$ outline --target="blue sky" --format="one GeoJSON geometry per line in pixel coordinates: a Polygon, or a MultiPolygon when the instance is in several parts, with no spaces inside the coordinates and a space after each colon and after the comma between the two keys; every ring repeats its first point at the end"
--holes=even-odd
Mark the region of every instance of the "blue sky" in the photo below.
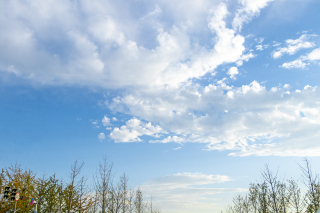
{"type": "Polygon", "coordinates": [[[86,163],[82,174],[91,177],[103,155],[107,154],[114,163],[117,175],[126,172],[133,187],[141,187],[146,194],[152,195],[157,206],[165,212],[221,212],[236,193],[245,193],[250,183],[260,179],[260,172],[267,163],[274,171],[279,167],[282,176],[300,178],[298,165],[304,157],[309,157],[315,171],[320,171],[319,157],[320,153],[320,90],[319,85],[320,75],[319,0],[251,0],[147,1],[103,0],[83,1],[21,1],[1,1],[0,26],[0,138],[1,149],[0,164],[3,168],[15,162],[40,173],[55,174],[64,179],[73,161],[78,158],[86,163]]]}

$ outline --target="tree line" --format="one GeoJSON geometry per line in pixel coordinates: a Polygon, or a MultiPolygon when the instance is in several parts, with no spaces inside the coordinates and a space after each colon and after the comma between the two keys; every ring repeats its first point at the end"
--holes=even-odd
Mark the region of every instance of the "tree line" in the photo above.
{"type": "MultiPolygon", "coordinates": [[[[160,213],[160,211],[153,206],[152,197],[146,202],[140,189],[134,190],[128,186],[128,178],[126,174],[121,175],[117,182],[114,181],[113,163],[105,156],[99,163],[97,171],[93,176],[93,184],[87,184],[87,178],[81,175],[81,171],[83,167],[84,163],[80,163],[78,160],[73,163],[70,169],[69,175],[67,180],[59,180],[55,174],[48,177],[44,173],[41,177],[37,177],[33,171],[29,170],[23,170],[20,165],[16,164],[2,169],[0,175],[0,213],[10,212],[13,211],[14,202],[3,198],[3,193],[6,186],[17,189],[21,196],[32,197],[37,201],[37,213],[54,213],[52,212],[67,213],[160,213]]],[[[28,202],[20,200],[16,202],[17,212],[31,212],[33,208],[28,202]]]]}
{"type": "Polygon", "coordinates": [[[320,184],[318,175],[313,173],[311,169],[310,162],[305,157],[303,166],[299,165],[302,173],[302,182],[306,187],[305,193],[299,186],[297,181],[292,178],[285,181],[280,179],[278,176],[278,172],[274,173],[269,169],[268,165],[266,165],[264,171],[261,172],[261,183],[251,183],[247,194],[243,195],[239,194],[233,198],[233,203],[226,208],[226,213],[300,213],[304,212],[309,213],[315,213],[319,211],[320,203],[320,184]]]}

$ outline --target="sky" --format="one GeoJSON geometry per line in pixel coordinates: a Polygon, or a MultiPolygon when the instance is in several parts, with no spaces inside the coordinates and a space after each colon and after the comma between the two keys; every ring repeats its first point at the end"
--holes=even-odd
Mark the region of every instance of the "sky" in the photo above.
{"type": "Polygon", "coordinates": [[[39,0],[0,0],[0,166],[4,168],[16,163],[39,174],[55,174],[59,177],[67,180],[71,165],[77,159],[85,163],[82,174],[91,178],[104,155],[109,156],[114,165],[116,178],[125,172],[129,178],[129,185],[135,188],[140,187],[147,198],[152,195],[155,205],[165,213],[196,213],[219,212],[232,202],[232,196],[246,193],[250,184],[261,180],[261,172],[266,164],[284,178],[300,179],[299,165],[304,157],[308,157],[315,172],[320,172],[320,87],[320,27],[320,2],[316,0],[210,0],[185,1],[167,0],[94,0],[90,1],[56,0],[43,1],[39,0]]]}

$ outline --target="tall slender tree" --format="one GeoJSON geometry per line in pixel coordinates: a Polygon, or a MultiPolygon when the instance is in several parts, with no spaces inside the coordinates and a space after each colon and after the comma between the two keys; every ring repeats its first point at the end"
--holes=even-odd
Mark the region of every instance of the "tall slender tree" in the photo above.
{"type": "Polygon", "coordinates": [[[66,188],[65,191],[67,207],[67,212],[69,213],[75,208],[76,208],[77,195],[76,194],[79,186],[77,180],[78,177],[84,164],[85,163],[79,163],[77,159],[71,167],[70,177],[70,181],[69,184],[66,188]]]}
{"type": "Polygon", "coordinates": [[[135,207],[136,213],[144,213],[145,209],[145,205],[143,201],[143,195],[141,190],[140,189],[139,187],[136,191],[135,200],[135,207]]]}
{"type": "Polygon", "coordinates": [[[121,204],[122,212],[122,213],[126,213],[127,207],[127,200],[128,188],[127,183],[128,185],[128,178],[124,172],[123,174],[120,178],[120,184],[119,189],[121,192],[121,200],[122,206],[121,204]]]}
{"type": "Polygon", "coordinates": [[[257,213],[258,209],[259,196],[258,198],[259,192],[258,187],[254,184],[251,183],[250,185],[249,192],[249,197],[248,195],[249,202],[252,208],[253,213],[257,213]]]}
{"type": "Polygon", "coordinates": [[[306,158],[304,158],[305,166],[303,166],[299,165],[300,168],[302,172],[303,178],[303,183],[307,186],[308,190],[308,193],[307,198],[309,201],[311,205],[309,206],[308,211],[312,211],[315,212],[319,210],[320,198],[320,193],[317,193],[317,191],[320,191],[318,188],[319,188],[319,183],[318,176],[313,174],[309,160],[306,158]]]}
{"type": "Polygon", "coordinates": [[[273,212],[278,213],[280,212],[280,207],[281,203],[278,197],[279,197],[278,194],[280,190],[280,187],[279,182],[277,178],[277,175],[278,171],[274,176],[273,174],[270,170],[268,166],[269,165],[265,165],[265,169],[262,173],[262,176],[264,180],[269,186],[269,198],[270,196],[269,202],[271,203],[271,207],[273,212]]]}
{"type": "Polygon", "coordinates": [[[41,178],[37,179],[36,182],[36,188],[37,198],[36,196],[38,211],[40,213],[42,213],[44,208],[45,208],[44,205],[46,204],[46,200],[45,195],[46,195],[48,190],[48,186],[50,183],[50,181],[46,178],[46,174],[44,173],[41,178]]]}
{"type": "Polygon", "coordinates": [[[288,180],[289,185],[288,190],[289,194],[290,192],[290,197],[289,201],[290,205],[293,210],[293,212],[297,213],[304,212],[304,211],[306,207],[306,200],[305,196],[302,195],[301,190],[298,186],[297,182],[293,179],[289,179],[291,180],[288,180]]]}
{"type": "Polygon", "coordinates": [[[108,157],[104,156],[102,160],[103,161],[99,163],[99,166],[98,171],[94,177],[95,187],[96,194],[100,209],[101,208],[101,213],[106,213],[107,210],[110,204],[109,199],[110,192],[111,190],[111,186],[113,178],[112,170],[113,166],[112,162],[110,162],[108,157]]]}

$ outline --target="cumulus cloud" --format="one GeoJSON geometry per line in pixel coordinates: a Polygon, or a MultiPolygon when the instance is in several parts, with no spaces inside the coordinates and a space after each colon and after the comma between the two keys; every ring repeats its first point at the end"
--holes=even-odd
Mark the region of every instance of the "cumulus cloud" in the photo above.
{"type": "Polygon", "coordinates": [[[134,118],[126,122],[126,125],[119,128],[114,128],[110,134],[110,137],[117,142],[133,142],[142,141],[139,137],[143,135],[149,135],[147,136],[157,137],[158,132],[159,133],[163,133],[167,132],[165,131],[159,126],[153,126],[150,122],[148,123],[143,122],[138,119],[134,118]]]}
{"type": "Polygon", "coordinates": [[[288,69],[295,68],[305,68],[307,64],[305,63],[301,60],[296,60],[294,61],[282,64],[282,66],[280,67],[288,69]]]}
{"type": "Polygon", "coordinates": [[[318,49],[315,49],[311,52],[305,56],[302,57],[303,60],[314,61],[320,60],[320,48],[316,48],[318,49]]]}
{"type": "Polygon", "coordinates": [[[170,175],[155,179],[150,181],[146,184],[141,186],[141,189],[148,194],[152,194],[155,205],[160,206],[162,211],[171,212],[191,212],[209,210],[213,208],[222,207],[218,205],[217,201],[213,198],[209,198],[209,196],[226,193],[235,193],[244,192],[248,189],[236,188],[222,188],[214,187],[216,188],[205,186],[211,184],[217,184],[226,182],[231,181],[230,177],[223,175],[210,175],[199,173],[177,173],[179,174],[170,175]]]}
{"type": "Polygon", "coordinates": [[[238,68],[236,67],[232,67],[228,70],[227,74],[230,75],[231,80],[232,79],[237,79],[234,77],[238,74],[239,74],[238,68]]]}
{"type": "MultiPolygon", "coordinates": [[[[82,0],[75,6],[73,1],[56,0],[39,2],[30,1],[26,3],[7,1],[2,5],[3,11],[0,21],[0,70],[37,83],[63,85],[92,85],[107,88],[134,88],[123,95],[115,98],[108,106],[111,110],[125,113],[134,117],[123,126],[113,128],[109,136],[117,142],[126,142],[141,141],[144,135],[155,137],[152,142],[164,143],[173,142],[179,143],[192,142],[205,143],[208,150],[233,150],[235,155],[302,155],[303,151],[309,155],[315,155],[313,151],[318,149],[314,142],[318,132],[317,113],[319,89],[315,87],[293,92],[285,88],[275,88],[268,90],[256,81],[239,87],[228,85],[226,79],[204,86],[193,84],[191,79],[200,78],[209,73],[215,74],[219,65],[235,63],[238,67],[255,56],[244,47],[245,37],[239,34],[243,25],[259,14],[272,0],[239,0],[240,6],[237,10],[232,23],[233,28],[229,28],[228,18],[234,16],[228,10],[227,4],[207,0],[189,1],[178,7],[175,1],[158,1],[158,6],[149,4],[141,5],[144,16],[136,17],[129,7],[123,8],[123,13],[119,14],[117,7],[123,1],[109,1],[93,0],[90,4],[82,0]],[[145,36],[138,33],[143,29],[154,32],[150,34],[151,44],[145,42],[145,36]],[[207,33],[202,43],[196,41],[203,38],[196,34],[200,28],[207,33]],[[308,151],[302,142],[310,138],[309,147],[315,148],[308,151]],[[152,18],[157,24],[147,25],[152,18]],[[301,117],[301,112],[306,116],[301,117]],[[303,131],[311,133],[307,135],[303,131]]],[[[279,49],[275,57],[279,57],[284,54],[292,54],[313,44],[304,34],[299,39],[286,41],[286,46],[279,49]]],[[[316,49],[296,61],[283,64],[284,68],[304,67],[320,58],[320,50],[316,49]]],[[[233,67],[227,72],[233,80],[239,72],[237,67],[233,67]]],[[[104,117],[101,122],[106,127],[110,125],[110,118],[104,117]]]]}
{"type": "Polygon", "coordinates": [[[111,125],[110,120],[110,118],[109,118],[105,116],[104,116],[102,120],[102,122],[103,126],[107,126],[111,125]]]}
{"type": "Polygon", "coordinates": [[[105,139],[105,134],[104,133],[100,133],[98,136],[99,139],[101,140],[105,139]]]}
{"type": "MultiPolygon", "coordinates": [[[[11,11],[2,14],[0,41],[0,70],[12,73],[33,82],[44,84],[62,84],[91,85],[109,88],[116,88],[128,86],[140,86],[153,85],[158,86],[169,85],[176,86],[193,78],[199,78],[210,72],[214,71],[220,64],[246,61],[250,58],[245,57],[244,37],[236,34],[235,30],[227,28],[226,18],[229,14],[227,5],[205,0],[194,2],[185,2],[183,8],[177,8],[175,3],[161,0],[153,12],[146,14],[145,19],[150,19],[156,14],[160,16],[166,11],[165,16],[171,18],[173,23],[169,25],[162,23],[150,26],[139,18],[134,18],[130,9],[123,8],[123,16],[115,13],[118,3],[114,1],[106,2],[99,0],[94,0],[91,5],[82,1],[75,7],[72,1],[57,0],[38,3],[32,0],[26,3],[8,1],[2,5],[5,11],[11,11]],[[203,45],[190,43],[191,38],[197,30],[197,26],[206,27],[210,38],[203,45]],[[138,31],[145,28],[154,32],[151,36],[153,41],[153,46],[143,45],[145,39],[138,31]],[[207,48],[208,44],[212,44],[213,39],[215,45],[211,48],[207,48]],[[208,10],[204,8],[214,8],[208,10]]],[[[256,11],[251,4],[240,2],[252,9],[246,11],[256,11]]],[[[141,7],[149,8],[149,3],[141,7]]]]}
{"type": "Polygon", "coordinates": [[[164,131],[160,139],[150,141],[167,143],[172,142],[181,143],[192,142],[203,143],[207,150],[231,150],[230,155],[238,156],[255,155],[262,156],[267,155],[290,156],[319,156],[320,146],[317,141],[320,136],[320,103],[315,101],[320,98],[320,89],[316,87],[307,87],[300,91],[288,91],[289,87],[275,87],[269,90],[254,80],[251,84],[238,87],[228,86],[224,80],[204,87],[197,85],[188,84],[178,88],[166,88],[161,90],[149,88],[123,97],[117,97],[108,105],[110,109],[132,115],[157,124],[164,130],[168,131],[168,135],[164,131]],[[306,116],[303,118],[300,111],[306,116]]]}
{"type": "Polygon", "coordinates": [[[313,35],[303,34],[305,35],[299,36],[301,37],[295,40],[291,39],[286,40],[286,47],[278,48],[278,50],[273,53],[273,58],[280,58],[283,54],[287,54],[292,55],[299,51],[301,49],[307,48],[311,48],[315,46],[316,45],[312,42],[306,41],[309,40],[313,35]]]}
{"type": "Polygon", "coordinates": [[[289,84],[285,84],[283,87],[283,88],[288,89],[292,88],[291,87],[289,84]]]}

